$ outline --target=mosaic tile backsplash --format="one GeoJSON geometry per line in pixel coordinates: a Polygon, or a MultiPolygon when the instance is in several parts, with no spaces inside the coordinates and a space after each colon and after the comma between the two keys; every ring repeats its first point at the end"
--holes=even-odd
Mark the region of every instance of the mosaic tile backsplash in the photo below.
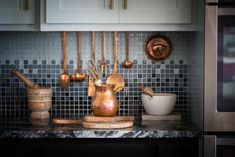
{"type": "MultiPolygon", "coordinates": [[[[41,86],[53,88],[53,104],[50,112],[52,116],[74,116],[74,117],[91,114],[91,105],[90,107],[91,97],[87,97],[87,88],[88,82],[87,80],[81,83],[71,82],[70,87],[65,90],[60,87],[59,80],[59,76],[62,71],[62,32],[0,32],[0,118],[7,117],[24,117],[29,115],[29,110],[27,104],[27,90],[23,82],[11,74],[11,68],[17,68],[31,80],[37,83],[41,86]]],[[[134,61],[134,66],[130,69],[124,69],[119,65],[125,58],[125,32],[118,32],[118,72],[123,75],[126,83],[125,90],[116,94],[120,103],[118,115],[132,115],[139,116],[144,111],[141,100],[141,92],[138,85],[143,84],[151,87],[157,92],[168,92],[177,94],[177,102],[173,112],[178,112],[187,118],[190,108],[188,102],[188,86],[189,82],[188,75],[188,62],[190,47],[192,32],[130,32],[129,38],[130,59],[134,61]],[[144,51],[144,43],[148,38],[155,34],[162,34],[168,36],[172,44],[173,48],[171,56],[167,60],[160,62],[154,62],[148,59],[144,51]]],[[[67,64],[69,75],[77,71],[77,32],[67,32],[67,64]]],[[[91,32],[82,32],[82,72],[86,73],[88,61],[91,59],[91,32]]],[[[107,50],[107,59],[109,66],[108,73],[112,73],[113,63],[113,32],[107,32],[107,38],[106,42],[107,50]]],[[[101,57],[101,32],[96,32],[96,61],[100,63],[101,57]]]]}

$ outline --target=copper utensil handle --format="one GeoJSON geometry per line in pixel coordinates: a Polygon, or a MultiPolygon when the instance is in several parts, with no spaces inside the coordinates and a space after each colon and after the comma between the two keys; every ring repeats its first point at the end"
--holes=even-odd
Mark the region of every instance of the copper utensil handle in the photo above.
{"type": "Polygon", "coordinates": [[[104,32],[102,32],[102,63],[106,63],[106,33],[104,32]]]}
{"type": "Polygon", "coordinates": [[[64,72],[68,73],[67,72],[67,67],[66,63],[67,65],[66,60],[67,60],[66,57],[66,33],[64,30],[63,35],[63,59],[64,57],[63,62],[63,68],[64,72]]]}
{"type": "Polygon", "coordinates": [[[127,32],[125,33],[126,41],[126,57],[129,61],[129,32],[127,32]]]}
{"type": "Polygon", "coordinates": [[[81,62],[80,64],[81,60],[81,32],[78,32],[78,58],[77,69],[79,74],[81,70],[81,62]]]}
{"type": "Polygon", "coordinates": [[[51,121],[55,124],[81,124],[81,120],[77,120],[63,119],[54,119],[51,121]]]}
{"type": "Polygon", "coordinates": [[[92,62],[95,63],[95,33],[93,30],[92,35],[92,62]]]}
{"type": "Polygon", "coordinates": [[[126,1],[128,0],[124,0],[124,4],[123,8],[126,9],[127,9],[128,2],[126,1]]]}
{"type": "Polygon", "coordinates": [[[117,41],[118,43],[117,39],[118,41],[117,33],[115,30],[114,35],[114,48],[113,52],[114,58],[114,66],[113,73],[117,73],[117,41]]]}
{"type": "Polygon", "coordinates": [[[109,0],[109,7],[112,11],[113,7],[113,0],[109,0]]]}

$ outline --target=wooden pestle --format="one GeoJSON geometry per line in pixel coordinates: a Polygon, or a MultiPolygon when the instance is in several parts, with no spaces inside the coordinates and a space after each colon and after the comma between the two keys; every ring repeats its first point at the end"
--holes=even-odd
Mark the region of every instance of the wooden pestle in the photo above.
{"type": "Polygon", "coordinates": [[[142,84],[141,83],[140,88],[144,93],[145,94],[151,96],[151,97],[155,95],[155,92],[151,89],[153,88],[147,87],[146,87],[142,84]]]}
{"type": "Polygon", "coordinates": [[[40,88],[40,86],[36,83],[34,83],[31,81],[23,74],[18,70],[17,69],[13,69],[11,72],[12,74],[16,76],[23,81],[28,88],[40,88]]]}

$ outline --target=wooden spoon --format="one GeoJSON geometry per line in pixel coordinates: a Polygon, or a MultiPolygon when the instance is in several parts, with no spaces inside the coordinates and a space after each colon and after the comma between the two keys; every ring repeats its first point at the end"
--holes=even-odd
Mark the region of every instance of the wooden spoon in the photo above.
{"type": "Polygon", "coordinates": [[[69,87],[70,82],[70,78],[67,72],[66,57],[66,32],[63,32],[63,72],[60,76],[60,84],[63,89],[65,89],[69,87]]]}
{"type": "Polygon", "coordinates": [[[114,35],[114,49],[113,53],[114,57],[114,67],[113,72],[112,74],[108,76],[106,83],[108,84],[112,84],[115,85],[114,91],[117,92],[121,91],[124,87],[125,86],[125,82],[122,76],[123,75],[118,74],[117,69],[117,40],[118,40],[117,36],[117,32],[115,30],[114,35]]]}
{"type": "Polygon", "coordinates": [[[125,33],[126,39],[126,58],[122,63],[122,67],[125,68],[131,68],[133,66],[133,62],[130,60],[129,59],[129,32],[127,32],[125,33]]]}
{"type": "Polygon", "coordinates": [[[78,60],[77,69],[77,73],[72,74],[72,75],[71,77],[73,81],[80,82],[84,81],[86,79],[87,75],[83,73],[81,73],[81,62],[80,64],[81,60],[81,34],[82,33],[78,32],[78,60]]]}

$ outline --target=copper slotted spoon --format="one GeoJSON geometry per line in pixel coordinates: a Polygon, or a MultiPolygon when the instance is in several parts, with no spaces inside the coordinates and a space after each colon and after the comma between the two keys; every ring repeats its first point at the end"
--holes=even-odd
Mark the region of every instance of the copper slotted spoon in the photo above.
{"type": "Polygon", "coordinates": [[[63,89],[65,89],[69,87],[70,82],[70,78],[67,72],[66,53],[66,32],[63,32],[63,72],[60,76],[60,84],[63,89]]]}
{"type": "Polygon", "coordinates": [[[125,82],[122,76],[123,75],[118,74],[117,67],[117,40],[118,40],[117,36],[117,32],[115,30],[114,35],[114,49],[113,53],[114,57],[114,67],[113,72],[112,74],[108,76],[106,83],[108,84],[112,84],[115,85],[114,91],[117,92],[121,91],[124,87],[125,86],[125,82]]]}
{"type": "Polygon", "coordinates": [[[77,73],[72,74],[71,78],[72,78],[73,81],[80,82],[84,81],[86,79],[87,75],[83,73],[81,73],[81,32],[78,32],[77,36],[78,34],[78,58],[77,69],[77,73]]]}

